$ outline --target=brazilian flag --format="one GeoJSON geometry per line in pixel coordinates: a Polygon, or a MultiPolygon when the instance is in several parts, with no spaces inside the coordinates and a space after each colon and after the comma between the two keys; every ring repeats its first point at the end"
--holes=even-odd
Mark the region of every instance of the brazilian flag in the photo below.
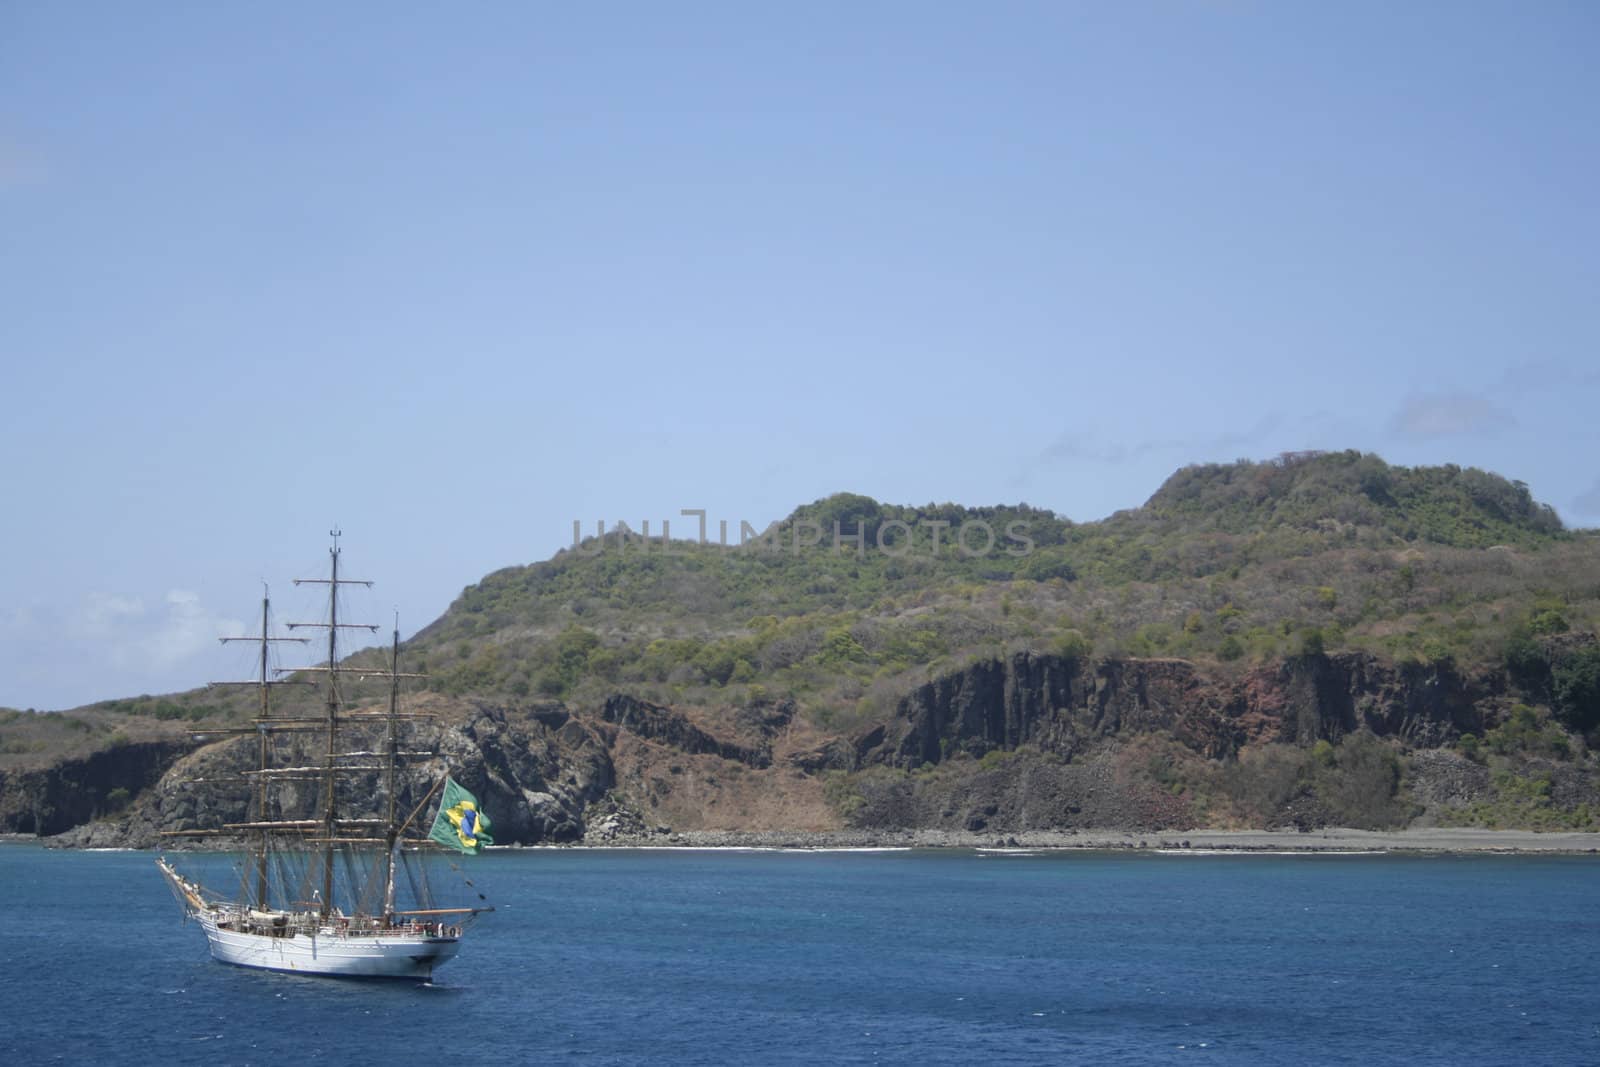
{"type": "Polygon", "coordinates": [[[467,854],[478,854],[484,846],[494,843],[488,833],[491,824],[487,815],[480,811],[475,797],[451,778],[447,778],[438,812],[428,837],[434,841],[467,854]]]}

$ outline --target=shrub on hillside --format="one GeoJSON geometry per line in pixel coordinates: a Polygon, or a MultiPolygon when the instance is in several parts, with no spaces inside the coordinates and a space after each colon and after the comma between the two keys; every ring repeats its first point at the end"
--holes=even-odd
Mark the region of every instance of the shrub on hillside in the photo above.
{"type": "Polygon", "coordinates": [[[1563,721],[1576,730],[1588,731],[1600,725],[1600,646],[1591,645],[1571,655],[1556,666],[1553,671],[1555,706],[1563,721]]]}

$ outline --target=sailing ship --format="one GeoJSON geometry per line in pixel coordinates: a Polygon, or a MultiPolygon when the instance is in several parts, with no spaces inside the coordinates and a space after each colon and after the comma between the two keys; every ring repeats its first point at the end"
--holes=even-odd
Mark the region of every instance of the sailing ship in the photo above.
{"type": "Polygon", "coordinates": [[[399,711],[401,679],[422,677],[400,672],[398,620],[387,669],[355,668],[339,664],[340,631],[378,627],[340,620],[340,588],[373,583],[340,577],[339,531],[334,529],[329,578],[296,579],[294,583],[327,585],[329,609],[326,622],[289,624],[290,629],[326,629],[327,663],[276,672],[270,665],[269,649],[276,642],[309,642],[309,638],[271,636],[269,596],[263,595],[261,634],[221,640],[259,643],[259,676],[248,684],[260,690],[257,716],[242,733],[257,737],[256,768],[230,780],[252,784],[249,820],[215,828],[168,831],[169,836],[246,836],[251,843],[236,893],[229,897],[212,892],[161,856],[158,866],[188,918],[199,921],[215,959],[242,966],[314,975],[431,979],[434,970],[456,956],[466,930],[488,907],[435,907],[429,889],[424,854],[446,847],[476,853],[488,842],[488,821],[469,792],[444,776],[403,819],[397,804],[396,765],[405,756],[433,756],[432,752],[401,752],[401,725],[427,716],[399,711]],[[322,716],[273,715],[272,690],[298,680],[273,676],[297,672],[322,674],[325,700],[322,716]],[[275,819],[280,783],[299,781],[320,787],[320,818],[275,819]],[[345,710],[343,675],[386,678],[390,695],[386,711],[345,710]],[[381,817],[353,817],[339,784],[375,772],[382,777],[381,817]],[[443,786],[445,793],[428,836],[414,834],[411,827],[443,786]],[[278,766],[286,734],[299,756],[278,766]],[[320,752],[306,755],[306,740],[320,752]]]}

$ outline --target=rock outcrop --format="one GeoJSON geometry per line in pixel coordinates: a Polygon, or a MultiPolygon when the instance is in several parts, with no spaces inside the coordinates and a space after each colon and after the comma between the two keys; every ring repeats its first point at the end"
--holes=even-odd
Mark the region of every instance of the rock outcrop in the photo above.
{"type": "MultiPolygon", "coordinates": [[[[437,720],[417,725],[410,746],[437,754],[427,759],[403,761],[397,777],[397,810],[409,811],[421,803],[446,772],[475,794],[493,816],[493,831],[497,842],[578,841],[583,835],[585,810],[613,786],[613,769],[605,743],[594,730],[557,705],[528,709],[508,708],[486,703],[455,704],[434,700],[437,720]]],[[[216,829],[250,818],[250,796],[241,773],[254,767],[258,756],[254,737],[216,741],[181,758],[121,816],[74,830],[63,842],[69,845],[151,847],[164,841],[163,832],[187,828],[216,829]]],[[[319,813],[322,783],[314,772],[299,780],[281,781],[271,792],[270,819],[311,819],[319,813]]],[[[379,772],[372,770],[341,776],[341,802],[352,817],[374,816],[382,788],[379,772]]],[[[321,765],[313,753],[305,758],[307,767],[321,765]]]]}
{"type": "Polygon", "coordinates": [[[123,802],[149,788],[182,756],[199,744],[185,737],[115,744],[87,755],[71,757],[45,767],[0,773],[0,833],[56,835],[113,812],[123,802]]]}
{"type": "MultiPolygon", "coordinates": [[[[1511,704],[1499,674],[1467,675],[1447,665],[1396,665],[1364,653],[1298,656],[1240,671],[1170,659],[1088,659],[1025,652],[952,670],[905,694],[889,716],[847,735],[823,733],[799,718],[792,701],[763,701],[745,708],[673,708],[619,693],[588,714],[556,703],[506,704],[425,696],[418,703],[435,717],[418,725],[411,745],[437,754],[405,765],[397,794],[402,811],[419,805],[446,770],[484,802],[499,843],[630,840],[664,826],[676,830],[936,829],[971,833],[1083,828],[1180,829],[1196,826],[1195,782],[1245,824],[1308,826],[1356,810],[1381,826],[1407,817],[1396,753],[1415,750],[1410,796],[1430,811],[1463,810],[1494,795],[1489,771],[1448,748],[1467,732],[1483,737],[1511,704]],[[1338,770],[1258,755],[1341,745],[1351,737],[1390,741],[1338,770]],[[1390,802],[1373,806],[1337,793],[1350,786],[1391,791],[1390,802]]],[[[117,747],[0,778],[0,831],[65,835],[67,844],[152,846],[178,827],[219,828],[251,817],[246,774],[258,759],[253,737],[204,741],[187,737],[117,747]]],[[[313,773],[274,788],[270,818],[314,818],[319,809],[321,778],[313,773]]],[[[1555,766],[1549,776],[1551,794],[1573,809],[1600,796],[1585,774],[1555,766]]],[[[356,774],[340,797],[351,814],[371,814],[383,790],[377,771],[356,774]]]]}
{"type": "Polygon", "coordinates": [[[1025,652],[1007,658],[980,662],[927,683],[902,698],[888,722],[859,736],[858,762],[908,768],[937,763],[958,754],[975,756],[1027,746],[1072,759],[1101,738],[1165,732],[1212,760],[1233,757],[1245,744],[1271,742],[1308,744],[1321,739],[1335,742],[1358,729],[1432,747],[1484,728],[1483,702],[1497,690],[1486,682],[1465,680],[1449,666],[1394,666],[1362,653],[1294,657],[1250,672],[1240,680],[1208,676],[1192,662],[1162,659],[1085,661],[1077,658],[1025,652]]]}
{"type": "Polygon", "coordinates": [[[611,697],[603,704],[602,715],[604,720],[627,729],[642,738],[655,741],[688,754],[711,754],[755,768],[765,768],[771,765],[771,748],[747,746],[715,737],[691,723],[685,715],[669,707],[653,704],[631,696],[619,694],[611,697]]]}

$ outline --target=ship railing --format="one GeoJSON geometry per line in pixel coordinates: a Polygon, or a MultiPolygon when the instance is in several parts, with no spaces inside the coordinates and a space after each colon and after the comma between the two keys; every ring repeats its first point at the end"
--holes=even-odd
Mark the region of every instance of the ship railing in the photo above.
{"type": "Polygon", "coordinates": [[[266,912],[246,906],[224,905],[213,908],[212,914],[220,927],[259,935],[288,936],[299,934],[315,937],[378,937],[389,935],[452,938],[460,938],[465,924],[426,917],[397,917],[391,921],[377,916],[334,916],[327,919],[314,912],[266,912]]]}

